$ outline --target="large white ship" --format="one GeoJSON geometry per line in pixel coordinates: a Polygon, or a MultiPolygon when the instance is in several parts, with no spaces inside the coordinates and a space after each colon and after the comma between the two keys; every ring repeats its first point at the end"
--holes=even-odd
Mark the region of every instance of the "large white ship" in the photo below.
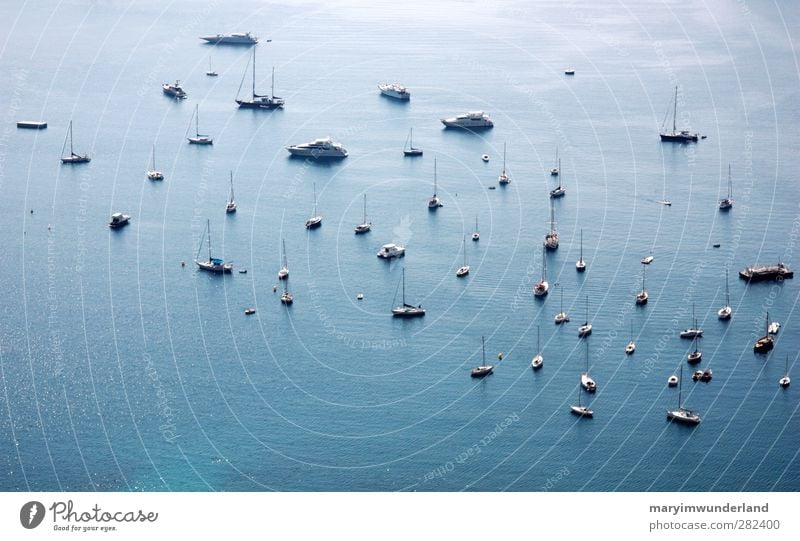
{"type": "Polygon", "coordinates": [[[410,100],[410,90],[406,87],[397,83],[382,83],[378,85],[378,87],[383,95],[402,100],[410,100]]]}
{"type": "Polygon", "coordinates": [[[245,33],[218,34],[211,36],[202,36],[199,38],[213,44],[243,44],[250,45],[258,43],[258,37],[254,36],[249,32],[245,33]]]}
{"type": "Polygon", "coordinates": [[[488,115],[481,111],[474,112],[470,112],[450,118],[441,119],[441,122],[447,127],[473,128],[489,128],[493,127],[493,123],[488,115]]]}
{"type": "Polygon", "coordinates": [[[348,152],[340,143],[336,143],[329,137],[325,138],[317,139],[311,142],[302,144],[288,146],[286,148],[292,155],[315,158],[344,158],[348,156],[348,152]]]}

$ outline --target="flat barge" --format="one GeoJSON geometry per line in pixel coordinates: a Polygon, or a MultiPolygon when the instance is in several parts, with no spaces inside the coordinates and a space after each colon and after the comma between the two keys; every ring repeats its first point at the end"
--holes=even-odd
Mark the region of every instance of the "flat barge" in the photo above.
{"type": "Polygon", "coordinates": [[[751,281],[780,280],[793,278],[793,272],[787,266],[782,263],[778,263],[773,265],[768,265],[747,267],[739,272],[739,277],[746,280],[751,281]]]}
{"type": "Polygon", "coordinates": [[[17,128],[30,129],[47,129],[47,122],[39,121],[17,121],[17,128]]]}

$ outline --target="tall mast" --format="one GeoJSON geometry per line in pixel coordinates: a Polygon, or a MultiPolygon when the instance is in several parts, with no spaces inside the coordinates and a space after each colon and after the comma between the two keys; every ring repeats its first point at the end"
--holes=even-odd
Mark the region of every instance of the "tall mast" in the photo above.
{"type": "Polygon", "coordinates": [[[196,112],[195,116],[196,120],[196,136],[199,137],[199,104],[196,104],[196,112]]]}
{"type": "Polygon", "coordinates": [[[288,266],[287,264],[287,260],[285,246],[285,240],[282,239],[283,257],[283,264],[284,268],[288,266]]]}
{"type": "Polygon", "coordinates": [[[582,229],[581,227],[580,234],[580,258],[581,262],[583,260],[582,253],[582,229]]]}
{"type": "Polygon", "coordinates": [[[545,251],[545,247],[543,244],[542,249],[543,256],[542,254],[543,264],[543,268],[542,281],[546,281],[546,262],[545,251]]]}
{"type": "Polygon", "coordinates": [[[271,97],[275,98],[274,97],[274,65],[272,68],[271,87],[271,97]]]}
{"type": "Polygon", "coordinates": [[[232,173],[232,169],[230,172],[230,183],[231,187],[230,194],[230,201],[233,202],[234,200],[233,178],[232,173]]]}
{"type": "Polygon", "coordinates": [[[682,364],[680,368],[679,389],[679,399],[678,404],[679,410],[682,406],[682,400],[681,396],[682,388],[682,364]]]}
{"type": "Polygon", "coordinates": [[[482,365],[485,366],[485,338],[486,337],[482,336],[482,365]]]}
{"type": "Polygon", "coordinates": [[[589,299],[587,294],[586,301],[586,324],[588,324],[588,305],[589,299]]]}
{"type": "Polygon", "coordinates": [[[73,146],[72,122],[73,121],[70,121],[69,128],[70,151],[70,156],[74,155],[73,146]]]}
{"type": "Polygon", "coordinates": [[[207,231],[208,235],[207,240],[209,256],[209,260],[210,262],[212,258],[211,255],[211,250],[210,229],[210,219],[207,219],[207,231]]]}
{"type": "Polygon", "coordinates": [[[678,87],[676,84],[675,91],[674,107],[673,118],[673,135],[676,131],[676,121],[677,101],[677,97],[678,87]]]}
{"type": "Polygon", "coordinates": [[[155,144],[153,144],[152,153],[153,170],[155,170],[156,169],[155,164],[155,144]]]}
{"type": "Polygon", "coordinates": [[[435,157],[434,164],[434,197],[436,197],[437,193],[437,162],[435,157]]]}
{"type": "Polygon", "coordinates": [[[406,306],[405,295],[405,270],[403,267],[402,278],[402,292],[403,306],[406,306]]]}
{"type": "Polygon", "coordinates": [[[255,100],[256,93],[255,92],[255,81],[256,77],[255,73],[256,55],[256,48],[254,45],[253,50],[253,70],[252,91],[252,99],[255,100]]]}
{"type": "Polygon", "coordinates": [[[503,167],[502,173],[505,174],[506,172],[506,143],[504,142],[503,167]]]}
{"type": "Polygon", "coordinates": [[[314,208],[313,215],[316,216],[317,216],[317,210],[316,191],[316,186],[315,182],[313,186],[314,198],[314,208]]]}
{"type": "Polygon", "coordinates": [[[466,243],[465,241],[466,237],[464,235],[463,240],[464,259],[464,265],[466,268],[467,264],[467,258],[466,247],[466,243]]]}
{"type": "Polygon", "coordinates": [[[366,193],[364,194],[363,207],[364,207],[363,214],[363,223],[366,223],[366,193]]]}
{"type": "Polygon", "coordinates": [[[728,271],[726,268],[726,306],[730,306],[729,296],[728,277],[728,271]]]}
{"type": "Polygon", "coordinates": [[[731,166],[729,163],[728,172],[728,199],[731,199],[732,195],[732,191],[731,170],[731,166]]]}

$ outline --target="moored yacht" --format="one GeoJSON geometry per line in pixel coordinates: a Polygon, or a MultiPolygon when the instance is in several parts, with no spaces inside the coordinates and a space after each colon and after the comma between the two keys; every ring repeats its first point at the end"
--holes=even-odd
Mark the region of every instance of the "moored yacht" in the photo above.
{"type": "Polygon", "coordinates": [[[344,158],[348,156],[347,150],[340,143],[336,143],[329,137],[314,140],[311,142],[286,147],[287,151],[294,156],[308,157],[316,159],[323,158],[344,158]]]}
{"type": "Polygon", "coordinates": [[[546,265],[545,248],[543,245],[542,250],[542,276],[541,280],[534,284],[533,289],[534,296],[541,297],[548,294],[549,288],[549,284],[546,278],[546,265]]]}
{"type": "Polygon", "coordinates": [[[249,32],[241,33],[219,34],[206,36],[201,36],[200,39],[212,44],[222,44],[245,45],[252,45],[258,43],[259,38],[253,35],[249,32]]]}
{"type": "Polygon", "coordinates": [[[666,126],[662,126],[660,134],[661,141],[672,142],[678,142],[682,143],[689,142],[696,142],[699,138],[698,134],[687,130],[677,130],[676,124],[677,116],[677,98],[678,88],[676,85],[673,103],[673,117],[672,130],[668,132],[666,126]]]}
{"type": "Polygon", "coordinates": [[[397,245],[393,243],[389,243],[382,246],[380,250],[377,252],[377,256],[384,259],[390,259],[403,256],[405,252],[405,248],[403,246],[397,245]]]}
{"type": "Polygon", "coordinates": [[[471,377],[484,377],[491,374],[493,370],[493,365],[487,365],[485,361],[485,340],[482,335],[482,364],[476,367],[471,370],[471,377]]]}
{"type": "Polygon", "coordinates": [[[256,56],[256,49],[254,46],[252,62],[253,66],[252,77],[252,89],[250,99],[239,99],[238,93],[235,101],[240,108],[261,109],[271,110],[281,108],[285,105],[285,100],[274,95],[274,89],[275,71],[273,66],[272,71],[272,83],[270,95],[257,95],[255,88],[255,84],[256,76],[255,72],[256,56]]]}
{"type": "Polygon", "coordinates": [[[430,210],[434,210],[442,206],[443,206],[437,194],[437,162],[434,158],[434,192],[431,198],[429,198],[427,205],[430,210]]]}
{"type": "Polygon", "coordinates": [[[162,84],[162,89],[163,93],[171,97],[178,99],[184,99],[188,97],[188,95],[181,86],[179,81],[177,80],[173,83],[166,83],[162,84]]]}
{"type": "Polygon", "coordinates": [[[585,323],[578,328],[578,337],[586,337],[592,333],[592,324],[588,320],[588,295],[586,301],[586,318],[585,323]]]}
{"type": "Polygon", "coordinates": [[[441,122],[447,127],[453,127],[474,129],[481,128],[489,128],[493,127],[493,123],[489,116],[482,111],[475,111],[462,114],[455,117],[441,119],[441,122]]]}
{"type": "Polygon", "coordinates": [[[382,95],[401,100],[410,100],[410,90],[406,87],[398,83],[380,83],[378,87],[382,95]]]}
{"type": "Polygon", "coordinates": [[[108,225],[111,228],[116,228],[124,226],[128,224],[130,220],[130,216],[122,213],[115,213],[111,215],[111,219],[108,225]]]}

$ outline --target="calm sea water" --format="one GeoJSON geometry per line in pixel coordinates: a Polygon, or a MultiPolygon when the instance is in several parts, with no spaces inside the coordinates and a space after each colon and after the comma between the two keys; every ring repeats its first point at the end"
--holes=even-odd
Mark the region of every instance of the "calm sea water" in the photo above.
{"type": "Polygon", "coordinates": [[[4,490],[796,490],[800,483],[798,384],[781,391],[786,358],[799,383],[796,302],[800,280],[745,286],[739,269],[760,261],[798,265],[798,5],[726,1],[711,8],[674,1],[645,6],[590,2],[529,4],[7,3],[0,5],[0,488],[4,490]],[[252,49],[203,45],[197,36],[248,30],[273,42],[258,46],[257,90],[267,94],[273,64],[277,94],[287,99],[285,111],[239,111],[233,102],[252,49]],[[546,258],[551,292],[545,300],[534,299],[530,286],[542,276],[541,242],[549,226],[549,172],[558,149],[567,196],[554,203],[561,246],[546,258]],[[576,401],[585,345],[576,338],[587,308],[595,329],[589,341],[590,368],[599,392],[581,397],[595,410],[594,420],[575,419],[568,406],[576,401]],[[340,163],[291,160],[283,147],[328,135],[343,143],[351,155],[340,163]],[[677,333],[691,324],[692,307],[704,331],[702,366],[714,370],[711,383],[692,383],[684,358],[691,345],[677,333]],[[209,219],[213,251],[249,273],[221,277],[196,272],[192,262],[209,219]],[[656,135],[679,84],[679,123],[708,136],[692,146],[662,144],[656,135]],[[683,400],[704,418],[697,428],[669,425],[664,411],[679,402],[666,380],[684,364],[683,400]],[[487,110],[496,128],[479,134],[444,131],[438,119],[469,110],[487,110]],[[406,270],[406,299],[427,309],[426,318],[403,322],[391,318],[403,266],[406,270]],[[284,308],[273,290],[285,238],[295,305],[284,308]],[[783,325],[769,356],[754,356],[751,343],[762,333],[767,312],[783,325]],[[91,153],[91,164],[62,167],[57,159],[72,118],[76,151],[91,153]],[[200,111],[200,131],[214,136],[213,147],[189,147],[184,139],[196,103],[200,111]],[[396,79],[413,89],[410,104],[379,96],[376,84],[396,79]],[[653,253],[655,260],[646,270],[650,301],[644,308],[633,306],[641,282],[640,258],[653,253]],[[404,260],[386,263],[374,255],[383,243],[400,242],[408,247],[404,260]],[[479,221],[480,242],[466,241],[470,275],[457,280],[464,237],[479,221]],[[735,207],[725,215],[716,209],[731,164],[735,207]],[[160,83],[180,79],[190,97],[181,103],[162,96],[160,83]],[[475,381],[468,371],[481,361],[481,335],[495,374],[475,381]],[[305,231],[316,185],[319,212],[325,217],[320,230],[305,231]],[[415,160],[400,153],[409,129],[426,154],[415,160]],[[731,322],[716,319],[730,269],[731,322]],[[165,182],[144,178],[154,143],[165,182]],[[374,230],[355,237],[351,228],[361,220],[363,193],[374,230]],[[233,171],[239,212],[225,216],[229,172],[233,171]],[[105,227],[111,212],[126,212],[133,223],[120,231],[105,227]],[[429,213],[435,159],[443,208],[429,213]],[[495,189],[505,143],[511,185],[495,189]],[[15,120],[47,120],[45,132],[16,130],[15,120]],[[533,374],[530,362],[539,332],[545,367],[533,374]],[[572,322],[554,326],[561,291],[572,322]],[[588,272],[575,273],[581,228],[588,272]],[[624,356],[632,329],[637,346],[634,356],[624,356]]]}

